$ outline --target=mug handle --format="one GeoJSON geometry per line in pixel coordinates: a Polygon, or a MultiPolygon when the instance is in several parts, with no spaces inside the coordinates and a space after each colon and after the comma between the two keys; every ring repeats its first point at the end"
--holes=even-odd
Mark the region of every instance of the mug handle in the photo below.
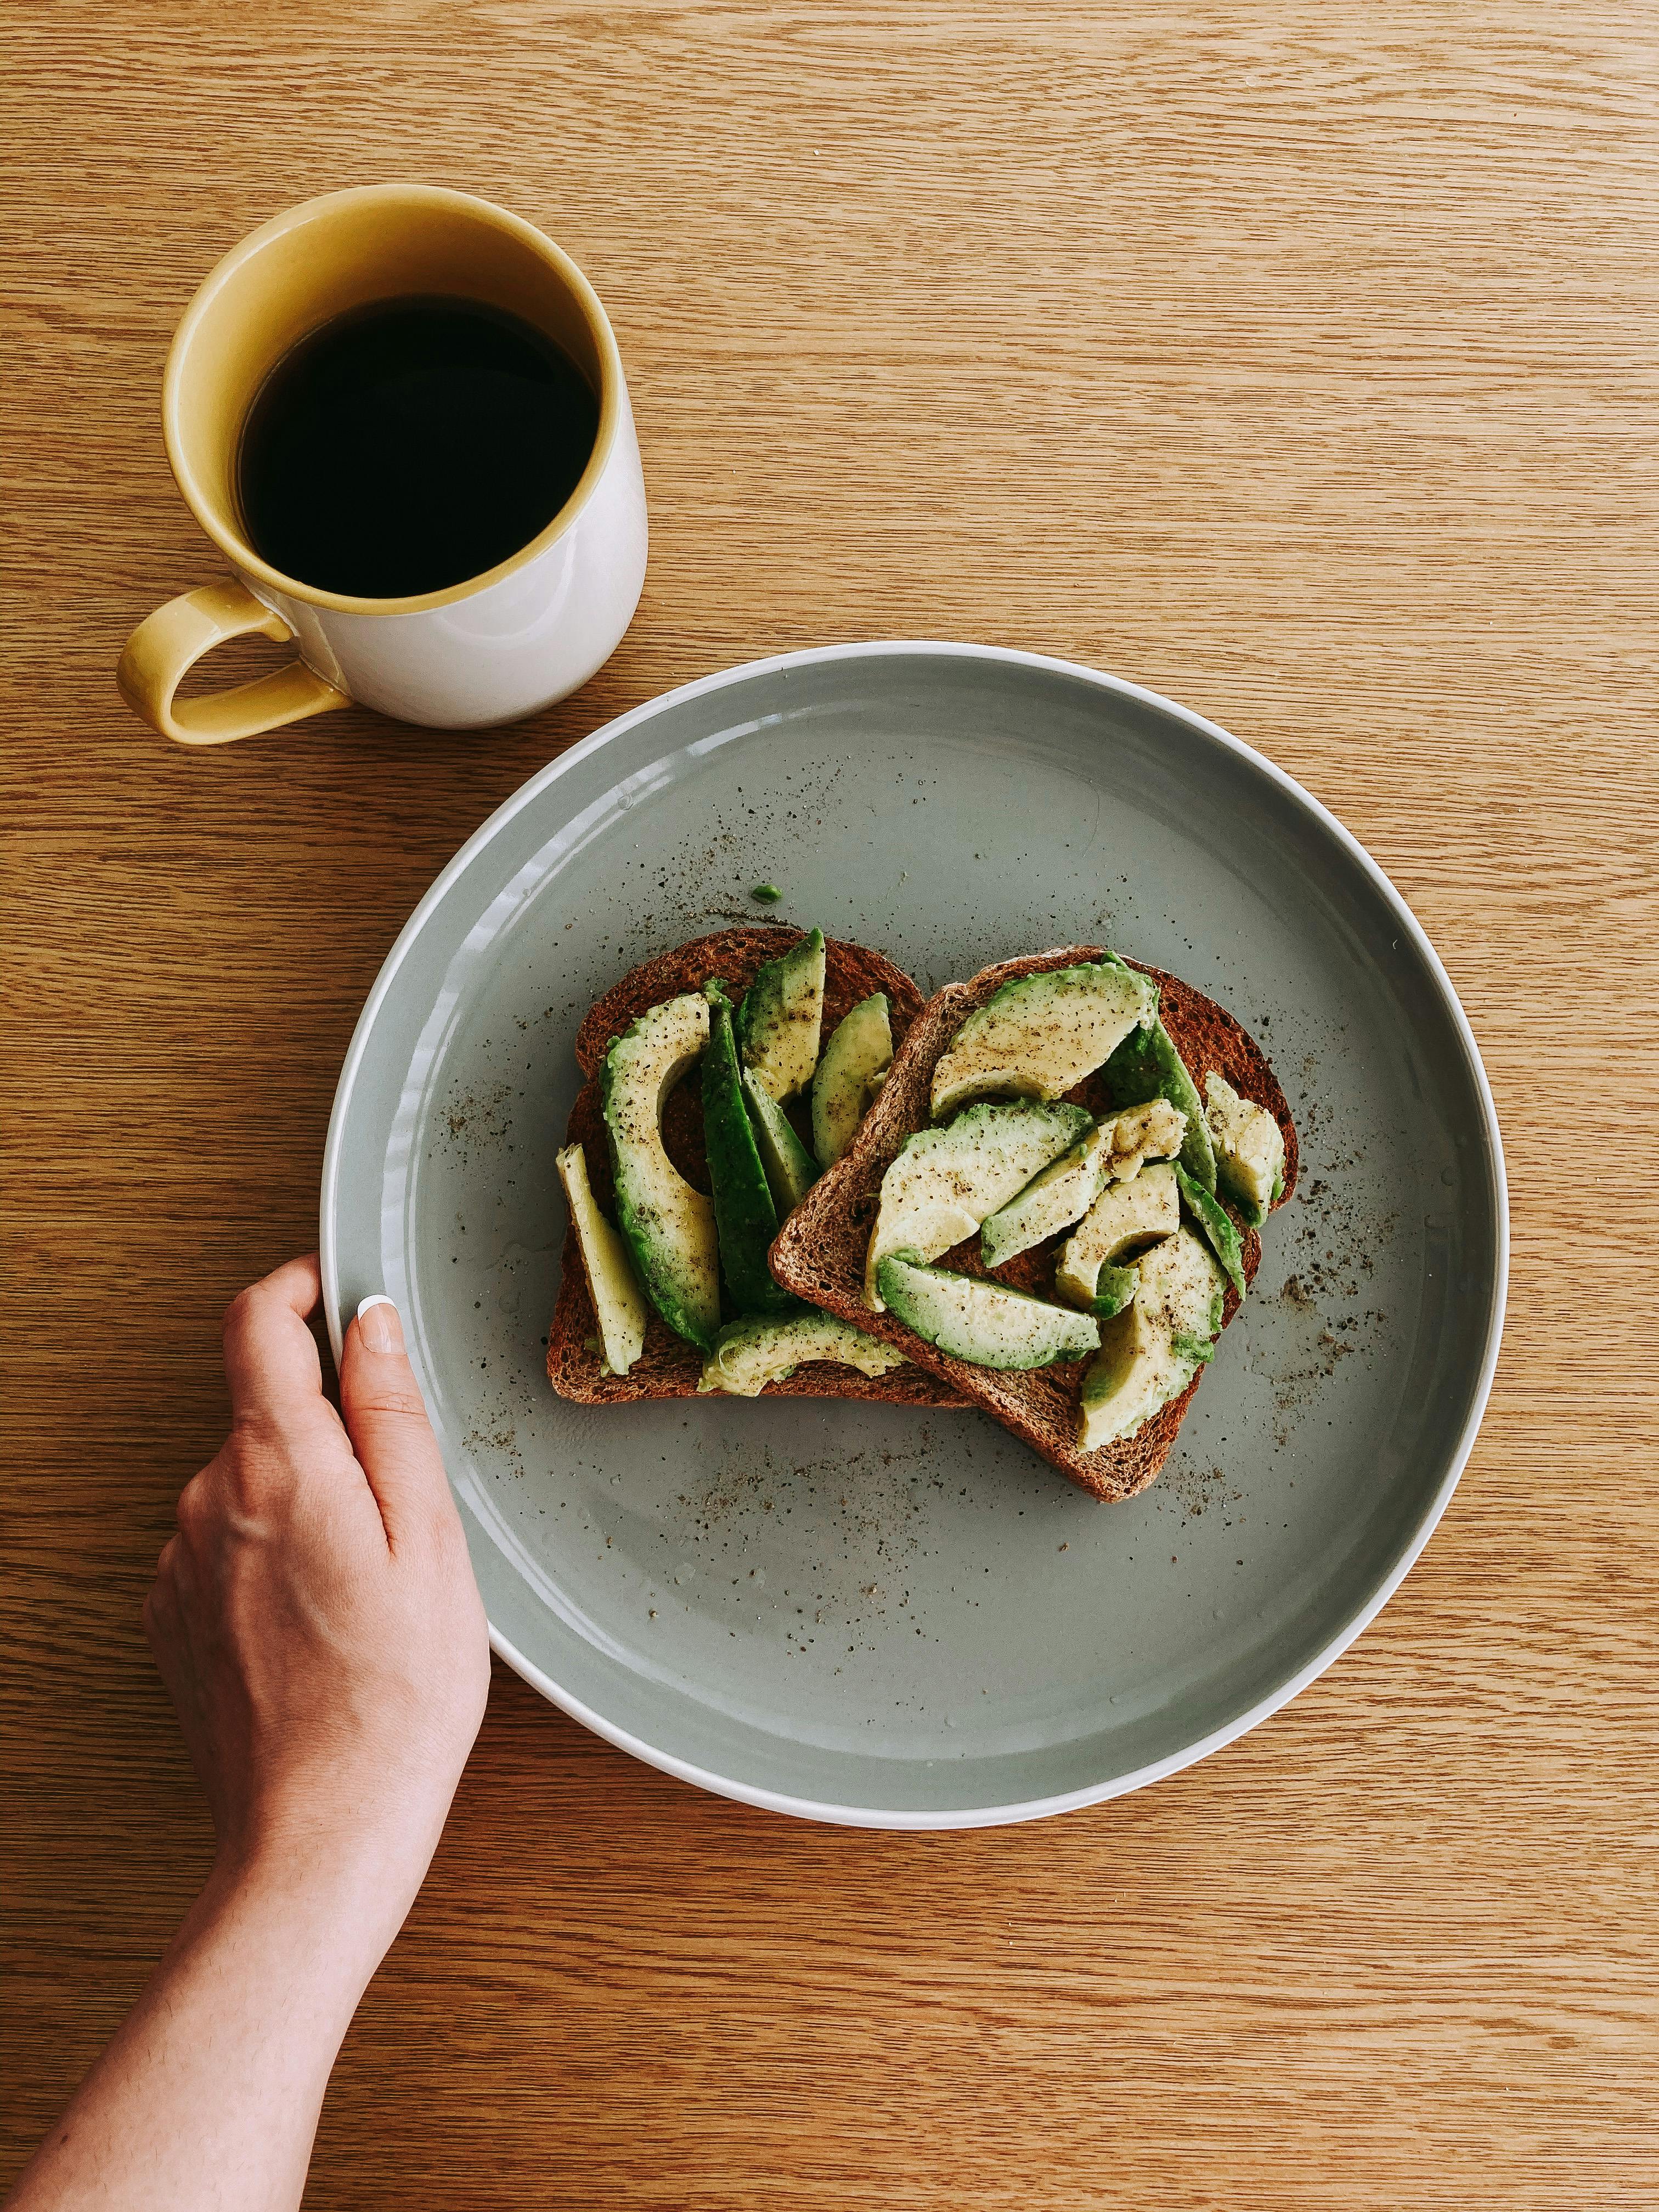
{"type": "Polygon", "coordinates": [[[160,733],[191,747],[216,745],[265,732],[299,720],[352,704],[348,695],[325,681],[299,659],[270,673],[216,694],[174,704],[174,694],[185,672],[216,646],[240,635],[257,632],[282,643],[295,635],[283,618],[235,580],[228,579],[190,591],[162,605],[143,621],[128,640],[118,668],[118,688],[130,706],[160,733]]]}

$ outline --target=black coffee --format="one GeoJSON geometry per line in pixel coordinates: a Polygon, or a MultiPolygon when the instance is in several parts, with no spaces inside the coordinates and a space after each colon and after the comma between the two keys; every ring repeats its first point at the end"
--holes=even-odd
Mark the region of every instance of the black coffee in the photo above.
{"type": "Polygon", "coordinates": [[[273,368],[256,394],[243,426],[238,458],[238,490],[244,527],[253,548],[275,568],[306,584],[354,596],[394,599],[442,589],[481,574],[524,548],[553,518],[574,489],[594,448],[599,402],[581,372],[555,343],[513,315],[459,298],[409,297],[372,304],[337,319],[305,337],[273,368]]]}

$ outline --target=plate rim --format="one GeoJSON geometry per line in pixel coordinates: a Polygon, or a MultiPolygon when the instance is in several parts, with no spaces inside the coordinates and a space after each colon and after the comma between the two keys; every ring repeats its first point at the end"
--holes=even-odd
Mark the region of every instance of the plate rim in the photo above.
{"type": "Polygon", "coordinates": [[[342,1348],[335,1205],[345,1125],[376,1018],[412,946],[452,887],[503,826],[560,778],[607,744],[679,703],[711,696],[753,678],[845,660],[939,657],[985,661],[1078,679],[1096,689],[1170,713],[1254,766],[1310,815],[1359,868],[1406,931],[1444,1005],[1474,1079],[1494,1203],[1496,1249],[1483,1352],[1468,1412],[1438,1486],[1392,1567],[1334,1635],[1296,1672],[1218,1729],[1124,1775],[1056,1796],[939,1812],[908,1808],[858,1807],[811,1799],[727,1778],[632,1734],[564,1688],[489,1622],[490,1647],[523,1680],[593,1734],[657,1770],[729,1800],[814,1822],[897,1832],[945,1832],[1037,1820],[1129,1795],[1200,1761],[1273,1716],[1342,1656],[1393,1596],[1435,1532],[1467,1465],[1490,1398],[1501,1341],[1510,1267],[1507,1174],[1495,1101],[1474,1030],[1437,951],[1399,889],[1354,835],[1310,791],[1276,763],[1210,718],[1164,693],[1082,663],[1019,648],[962,641],[878,638],[799,648],[732,665],[663,691],[617,715],[546,763],[485,817],[434,878],[394,939],[364,1003],[342,1063],[330,1115],[321,1172],[319,1244],[326,1327],[337,1364],[342,1348]]]}

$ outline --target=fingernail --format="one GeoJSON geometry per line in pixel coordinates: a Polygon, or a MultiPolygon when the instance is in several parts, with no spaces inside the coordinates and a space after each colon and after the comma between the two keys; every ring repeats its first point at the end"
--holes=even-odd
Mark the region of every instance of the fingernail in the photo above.
{"type": "Polygon", "coordinates": [[[379,1353],[402,1352],[404,1345],[400,1320],[394,1301],[384,1294],[374,1294],[363,1299],[356,1309],[361,1340],[367,1350],[379,1353]]]}

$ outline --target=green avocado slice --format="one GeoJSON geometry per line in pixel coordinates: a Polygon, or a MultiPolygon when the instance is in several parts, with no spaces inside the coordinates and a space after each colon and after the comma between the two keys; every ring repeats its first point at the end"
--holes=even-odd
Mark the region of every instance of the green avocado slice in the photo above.
{"type": "Polygon", "coordinates": [[[930,1084],[930,1108],[934,1122],[943,1121],[962,1106],[988,1097],[1011,1095],[1046,1099],[1061,1097],[1106,1061],[1125,1035],[1155,1017],[1157,993],[1151,981],[1115,960],[1029,973],[1005,984],[965,1019],[934,1066],[930,1084]]]}
{"type": "Polygon", "coordinates": [[[1212,1141],[1197,1089],[1160,1018],[1146,1029],[1132,1029],[1107,1060],[1102,1075],[1114,1103],[1121,1108],[1142,1103],[1163,1097],[1187,1116],[1187,1129],[1180,1156],[1181,1164],[1193,1180],[1212,1193],[1216,1184],[1216,1160],[1212,1141]]]}
{"type": "Polygon", "coordinates": [[[819,1176],[820,1167],[797,1135],[783,1111],[750,1067],[741,1069],[742,1089],[766,1177],[781,1221],[799,1203],[819,1176]]]}
{"type": "Polygon", "coordinates": [[[889,1252],[904,1251],[929,1261],[980,1231],[984,1219],[1013,1198],[1037,1173],[1090,1130],[1092,1120],[1085,1109],[1074,1103],[1019,1099],[970,1106],[946,1125],[915,1132],[907,1139],[882,1178],[878,1210],[866,1254],[866,1300],[873,1310],[881,1310],[877,1264],[889,1252]]]}
{"type": "Polygon", "coordinates": [[[1143,1254],[1137,1264],[1141,1280],[1135,1298],[1117,1317],[1103,1324],[1101,1352],[1085,1375],[1079,1409],[1078,1449],[1088,1453],[1134,1433],[1164,1405],[1184,1391],[1210,1356],[1221,1327],[1224,1285],[1219,1268],[1206,1243],[1184,1225],[1143,1254]]]}
{"type": "Polygon", "coordinates": [[[1101,1340],[1099,1324],[1092,1316],[1061,1308],[994,1281],[921,1263],[912,1254],[899,1253],[883,1257],[877,1267],[879,1294],[894,1316],[939,1350],[975,1364],[1004,1370],[1036,1369],[1060,1360],[1077,1360],[1098,1349],[1101,1340]]]}
{"type": "Polygon", "coordinates": [[[850,1148],[875,1088],[893,1057],[889,1000],[878,991],[853,1007],[840,1022],[823,1047],[811,1088],[811,1124],[814,1151],[824,1168],[835,1164],[850,1148]]]}
{"type": "Polygon", "coordinates": [[[1139,1271],[1134,1264],[1103,1263],[1097,1275],[1095,1293],[1088,1310],[1100,1319],[1112,1319],[1133,1300],[1139,1284],[1139,1271]]]}
{"type": "Polygon", "coordinates": [[[826,972],[826,948],[822,931],[815,927],[785,953],[760,966],[736,1012],[736,1039],[744,1065],[751,1069],[775,1100],[784,1101],[798,1093],[811,1081],[818,1060],[826,972]]]}
{"type": "Polygon", "coordinates": [[[607,1373],[624,1376],[643,1352],[649,1311],[629,1260],[626,1241],[599,1210],[592,1196],[583,1146],[576,1142],[562,1148],[556,1156],[556,1167],[566,1199],[599,1332],[604,1364],[607,1373]]]}
{"type": "Polygon", "coordinates": [[[1272,1208],[1283,1200],[1285,1190],[1285,1180],[1282,1168],[1275,1174],[1268,1202],[1265,1204],[1242,1192],[1228,1175],[1222,1154],[1218,1148],[1218,1191],[1231,1201],[1249,1226],[1258,1231],[1263,1226],[1272,1208]]]}
{"type": "Polygon", "coordinates": [[[732,1299],[740,1315],[793,1311],[797,1302],[772,1278],[766,1256],[779,1228],[778,1214],[744,1104],[733,1030],[732,1002],[712,982],[705,988],[710,1011],[709,1038],[701,1070],[705,1137],[721,1266],[732,1299]]]}
{"type": "Polygon", "coordinates": [[[1242,1243],[1236,1226],[1218,1200],[1176,1163],[1176,1176],[1182,1204],[1200,1229],[1241,1299],[1247,1295],[1247,1279],[1243,1271],[1242,1243]]]}
{"type": "Polygon", "coordinates": [[[1228,1174],[1223,1154],[1218,1146],[1218,1193],[1227,1200],[1249,1227],[1259,1231],[1265,1224],[1272,1209],[1282,1201],[1285,1192],[1285,1179],[1282,1169],[1276,1172],[1271,1188],[1269,1200],[1265,1204],[1242,1192],[1228,1174]]]}
{"type": "Polygon", "coordinates": [[[1261,1226],[1270,1207],[1283,1196],[1285,1147],[1282,1130],[1272,1112],[1259,1103],[1242,1096],[1218,1070],[1210,1069],[1204,1077],[1206,1117],[1215,1151],[1218,1172],[1217,1190],[1231,1201],[1253,1228],[1261,1226]]]}
{"type": "Polygon", "coordinates": [[[602,1107],[613,1166],[617,1221],[641,1283],[668,1326],[706,1351],[720,1325],[720,1272],[716,1219],[711,1198],[686,1182],[669,1159],[662,1142],[661,1108],[674,1085],[705,1051],[709,1032],[709,1006],[702,993],[690,993],[659,1004],[643,1012],[609,1049],[601,1079],[602,1107]]]}
{"type": "Polygon", "coordinates": [[[981,1256],[986,1267],[995,1267],[1085,1216],[1101,1191],[1109,1173],[1112,1152],[1110,1127],[1095,1127],[1036,1176],[1013,1199],[984,1220],[981,1233],[981,1256]]]}
{"type": "Polygon", "coordinates": [[[770,1383],[787,1379],[799,1364],[814,1360],[843,1364],[872,1378],[905,1364],[904,1354],[847,1323],[809,1307],[798,1314],[784,1317],[750,1316],[728,1323],[718,1334],[698,1385],[699,1391],[756,1397],[770,1383]]]}

